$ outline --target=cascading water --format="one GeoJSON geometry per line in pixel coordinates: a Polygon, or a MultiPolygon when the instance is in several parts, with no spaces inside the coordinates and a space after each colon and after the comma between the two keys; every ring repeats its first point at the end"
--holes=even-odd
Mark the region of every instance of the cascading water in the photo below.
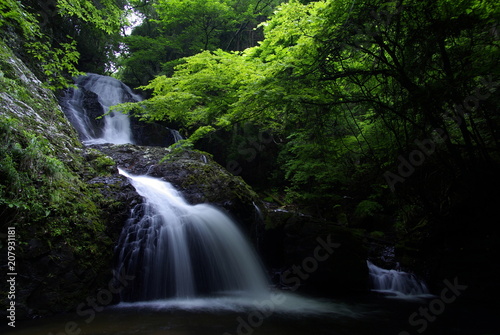
{"type": "Polygon", "coordinates": [[[138,95],[134,94],[131,89],[115,78],[94,74],[86,74],[88,75],[79,77],[74,81],[78,88],[69,90],[63,98],[61,104],[66,114],[79,133],[81,140],[86,144],[112,143],[117,144],[133,143],[129,117],[117,111],[113,111],[103,117],[104,123],[96,118],[108,112],[110,107],[121,103],[142,101],[142,98],[138,95]],[[99,106],[94,103],[97,98],[99,106]]]}
{"type": "Polygon", "coordinates": [[[204,204],[190,206],[169,183],[147,176],[132,176],[123,171],[119,171],[129,179],[139,193],[144,199],[144,203],[136,208],[123,230],[117,247],[118,255],[118,271],[136,276],[133,284],[122,292],[122,301],[144,301],[169,298],[191,298],[228,292],[244,292],[254,296],[266,293],[268,289],[268,283],[258,259],[255,253],[236,226],[225,214],[211,206],[204,204]]]}
{"type": "Polygon", "coordinates": [[[400,298],[431,295],[425,283],[417,278],[414,274],[396,270],[389,270],[381,268],[368,261],[367,262],[368,268],[373,290],[374,291],[386,294],[389,296],[402,297],[400,298]]]}
{"type": "MultiPolygon", "coordinates": [[[[352,311],[339,305],[305,298],[289,293],[280,293],[277,298],[269,288],[269,283],[256,253],[231,219],[222,212],[207,204],[189,205],[171,184],[148,176],[134,176],[120,170],[121,174],[127,177],[143,199],[143,203],[134,207],[123,229],[116,247],[116,271],[133,279],[120,291],[121,307],[141,305],[168,308],[225,309],[236,310],[262,308],[271,304],[273,312],[300,313],[331,313],[352,315],[352,311]]],[[[117,144],[132,143],[131,123],[127,115],[117,112],[98,118],[108,111],[110,106],[125,102],[140,101],[140,97],[136,95],[126,86],[114,78],[91,74],[76,79],[78,89],[68,90],[60,102],[65,113],[78,132],[84,144],[112,143],[117,144]]],[[[158,133],[164,138],[152,145],[169,145],[183,139],[178,131],[160,126],[153,131],[160,129],[168,131],[158,133]]],[[[137,135],[137,143],[150,143],[137,135]]],[[[142,135],[147,135],[147,129],[141,125],[142,135]]]]}
{"type": "Polygon", "coordinates": [[[173,129],[169,128],[167,128],[170,132],[173,139],[174,144],[175,143],[179,142],[179,141],[184,139],[182,135],[180,134],[178,130],[173,129]]]}
{"type": "MultiPolygon", "coordinates": [[[[121,170],[121,174],[127,176],[145,202],[133,209],[131,216],[123,229],[117,248],[118,270],[136,278],[131,285],[122,291],[122,301],[147,301],[168,298],[191,298],[227,292],[244,292],[253,296],[268,292],[268,282],[257,256],[235,224],[228,216],[211,206],[204,204],[190,206],[170,184],[148,176],[132,176],[121,170]]],[[[68,91],[62,102],[66,114],[79,133],[84,144],[112,143],[117,144],[132,143],[130,121],[127,115],[116,112],[104,116],[104,125],[98,117],[109,111],[109,107],[124,102],[140,101],[140,97],[136,95],[125,85],[114,78],[93,74],[77,78],[75,82],[79,88],[68,91]]],[[[167,128],[173,143],[183,139],[177,130],[167,128]]]]}

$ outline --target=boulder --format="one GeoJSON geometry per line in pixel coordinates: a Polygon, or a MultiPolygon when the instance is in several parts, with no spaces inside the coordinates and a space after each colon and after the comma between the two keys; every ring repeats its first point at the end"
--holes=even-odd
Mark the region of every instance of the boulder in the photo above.
{"type": "Polygon", "coordinates": [[[183,151],[171,152],[169,148],[140,146],[128,144],[121,145],[106,144],[102,145],[94,145],[93,147],[112,157],[119,167],[132,174],[139,175],[147,175],[161,179],[170,183],[180,191],[188,202],[192,204],[209,203],[223,210],[235,219],[250,234],[255,238],[256,234],[255,228],[259,221],[260,201],[256,193],[239,177],[233,175],[213,160],[210,154],[198,151],[183,151]]]}
{"type": "Polygon", "coordinates": [[[362,294],[369,292],[369,284],[368,270],[366,262],[367,251],[363,244],[362,237],[356,235],[350,230],[338,224],[298,213],[274,209],[269,211],[266,219],[268,228],[263,232],[261,251],[268,266],[274,268],[273,275],[273,282],[281,288],[315,295],[336,297],[345,295],[362,294]]]}

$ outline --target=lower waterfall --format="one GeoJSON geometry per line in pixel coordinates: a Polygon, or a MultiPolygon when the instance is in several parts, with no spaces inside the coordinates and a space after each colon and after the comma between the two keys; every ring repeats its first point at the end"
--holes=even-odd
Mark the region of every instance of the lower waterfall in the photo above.
{"type": "Polygon", "coordinates": [[[231,292],[244,292],[255,296],[268,291],[268,283],[264,271],[255,252],[231,219],[221,211],[207,204],[191,205],[187,203],[171,184],[149,176],[132,176],[121,170],[122,175],[126,176],[144,199],[144,203],[135,207],[123,230],[117,247],[118,263],[118,271],[136,276],[133,284],[122,292],[121,301],[145,301],[169,298],[190,298],[215,295],[231,292]]]}

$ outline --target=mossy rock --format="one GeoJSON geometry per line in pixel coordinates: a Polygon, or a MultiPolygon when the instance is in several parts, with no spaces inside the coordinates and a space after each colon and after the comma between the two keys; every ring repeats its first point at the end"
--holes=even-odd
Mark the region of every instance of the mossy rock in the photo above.
{"type": "Polygon", "coordinates": [[[241,178],[231,174],[224,168],[214,161],[210,154],[194,150],[188,150],[172,152],[167,148],[134,145],[130,144],[118,145],[107,144],[92,146],[113,158],[119,168],[136,175],[147,175],[161,179],[170,183],[180,191],[188,202],[192,204],[208,203],[224,210],[239,222],[248,233],[255,234],[256,216],[256,206],[261,207],[259,197],[241,178]]]}
{"type": "MultiPolygon", "coordinates": [[[[5,232],[8,226],[16,226],[16,270],[23,276],[18,276],[18,287],[22,288],[16,294],[16,309],[18,320],[27,317],[73,310],[88,296],[107,283],[111,275],[113,252],[113,240],[117,227],[111,229],[108,225],[120,225],[114,219],[125,219],[116,213],[123,213],[128,206],[125,202],[133,197],[122,191],[127,183],[126,179],[112,180],[116,175],[115,163],[102,153],[87,151],[84,159],[84,148],[78,140],[76,132],[65,117],[53,93],[43,87],[41,83],[4,43],[0,41],[0,211],[2,215],[1,230],[5,232]],[[94,182],[96,178],[104,178],[102,184],[94,182]]],[[[2,295],[0,316],[4,316],[8,302],[7,295],[2,295]]],[[[1,243],[0,253],[6,254],[5,243],[1,243]]],[[[6,290],[6,281],[0,284],[2,293],[6,290]]]]}

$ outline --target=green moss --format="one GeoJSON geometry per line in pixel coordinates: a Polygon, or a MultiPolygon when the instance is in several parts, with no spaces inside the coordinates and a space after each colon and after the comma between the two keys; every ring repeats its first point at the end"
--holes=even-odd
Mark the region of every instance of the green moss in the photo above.
{"type": "Polygon", "coordinates": [[[362,200],[357,206],[355,210],[354,215],[360,218],[369,217],[374,215],[382,211],[383,209],[382,205],[374,201],[368,200],[362,200]]]}
{"type": "MultiPolygon", "coordinates": [[[[100,250],[111,242],[104,234],[106,219],[101,208],[105,201],[95,189],[87,185],[81,174],[89,164],[83,159],[81,145],[77,139],[76,133],[70,126],[59,107],[53,94],[40,86],[40,83],[0,40],[0,213],[2,213],[2,226],[17,226],[18,242],[20,246],[27,246],[30,240],[35,239],[39,240],[50,250],[56,250],[63,246],[70,249],[79,259],[81,263],[91,266],[100,250]]],[[[109,157],[99,153],[94,165],[89,167],[89,175],[110,174],[114,163],[109,157]]]]}
{"type": "Polygon", "coordinates": [[[385,233],[380,231],[372,231],[374,232],[370,232],[370,236],[374,238],[379,238],[377,239],[383,238],[385,237],[385,233]]]}
{"type": "Polygon", "coordinates": [[[94,235],[104,231],[105,227],[94,198],[86,184],[81,180],[60,160],[54,156],[54,151],[47,140],[25,130],[20,122],[12,118],[0,119],[1,140],[0,145],[0,207],[4,214],[3,219],[5,226],[18,225],[21,236],[29,236],[28,229],[33,225],[37,234],[68,245],[77,253],[91,252],[97,248],[80,237],[90,234],[94,235]]]}
{"type": "Polygon", "coordinates": [[[100,170],[108,170],[110,166],[111,167],[114,167],[116,164],[112,158],[108,156],[101,156],[97,158],[95,162],[96,167],[100,170]]]}
{"type": "Polygon", "coordinates": [[[94,176],[98,175],[101,176],[108,176],[116,171],[116,162],[110,157],[104,154],[98,150],[91,148],[86,148],[84,154],[85,159],[88,163],[87,169],[87,173],[94,176]]]}

